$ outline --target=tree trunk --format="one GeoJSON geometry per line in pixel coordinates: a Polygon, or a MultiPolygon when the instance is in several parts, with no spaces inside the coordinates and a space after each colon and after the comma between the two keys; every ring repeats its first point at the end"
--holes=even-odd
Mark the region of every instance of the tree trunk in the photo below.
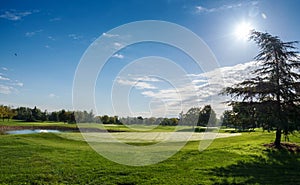
{"type": "Polygon", "coordinates": [[[281,146],[281,140],[282,130],[278,128],[277,128],[276,132],[276,136],[275,141],[274,143],[276,148],[280,148],[281,146]]]}

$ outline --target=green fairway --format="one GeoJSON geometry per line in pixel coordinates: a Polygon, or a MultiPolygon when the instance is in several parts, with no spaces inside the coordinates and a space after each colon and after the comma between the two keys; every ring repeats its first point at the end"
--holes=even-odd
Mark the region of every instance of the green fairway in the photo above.
{"type": "MultiPolygon", "coordinates": [[[[202,152],[198,151],[199,141],[188,142],[186,146],[176,154],[164,162],[148,166],[140,167],[134,167],[117,164],[104,158],[91,149],[87,143],[83,141],[72,140],[66,137],[61,137],[61,134],[54,134],[0,135],[0,184],[300,184],[299,170],[300,168],[300,154],[294,154],[284,151],[275,151],[265,148],[262,144],[272,142],[274,138],[274,133],[253,132],[251,133],[244,133],[240,136],[226,138],[216,139],[209,148],[202,152]]],[[[300,143],[300,140],[299,136],[291,136],[290,141],[300,143]]]]}

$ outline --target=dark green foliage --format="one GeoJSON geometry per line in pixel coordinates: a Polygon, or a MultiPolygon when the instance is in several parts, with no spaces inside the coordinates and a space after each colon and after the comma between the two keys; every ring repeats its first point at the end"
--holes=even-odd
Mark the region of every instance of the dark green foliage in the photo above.
{"type": "Polygon", "coordinates": [[[235,113],[231,110],[227,110],[225,111],[224,111],[222,116],[221,119],[222,125],[226,127],[235,127],[236,125],[236,123],[235,118],[236,120],[235,113]]]}
{"type": "Polygon", "coordinates": [[[281,136],[282,132],[286,136],[295,130],[299,130],[300,124],[299,125],[300,113],[299,109],[300,103],[300,96],[299,92],[300,82],[300,76],[299,72],[300,66],[300,61],[298,53],[294,45],[298,42],[283,42],[277,36],[273,36],[268,33],[264,33],[253,31],[250,38],[252,40],[258,45],[260,49],[259,53],[255,58],[259,67],[253,72],[256,76],[256,77],[246,80],[232,87],[227,87],[222,93],[230,95],[235,99],[229,103],[234,106],[238,105],[240,109],[238,113],[243,116],[239,120],[246,124],[250,124],[255,121],[260,125],[268,129],[276,128],[277,132],[275,140],[276,146],[280,147],[281,136]],[[243,101],[243,105],[239,103],[243,101]]]}
{"type": "Polygon", "coordinates": [[[79,122],[80,123],[85,123],[89,122],[90,123],[95,121],[95,118],[93,113],[91,110],[89,113],[85,111],[75,111],[77,112],[71,111],[67,111],[63,109],[59,111],[54,111],[50,113],[49,113],[45,110],[43,113],[39,108],[35,107],[33,109],[26,107],[19,107],[15,109],[12,111],[16,114],[13,114],[13,118],[17,120],[22,120],[27,122],[50,121],[56,122],[73,123],[79,122]]]}
{"type": "Polygon", "coordinates": [[[176,118],[165,118],[161,121],[160,125],[167,126],[177,126],[178,125],[178,121],[180,121],[176,118]]]}
{"type": "Polygon", "coordinates": [[[197,107],[193,107],[189,109],[186,113],[186,114],[181,113],[180,116],[180,120],[179,124],[181,125],[196,126],[215,126],[217,122],[216,114],[210,105],[205,105],[202,109],[197,107]]]}
{"type": "Polygon", "coordinates": [[[205,105],[201,111],[200,112],[199,118],[197,126],[207,126],[207,125],[211,126],[215,126],[216,122],[217,122],[216,118],[216,114],[210,105],[205,105]]]}

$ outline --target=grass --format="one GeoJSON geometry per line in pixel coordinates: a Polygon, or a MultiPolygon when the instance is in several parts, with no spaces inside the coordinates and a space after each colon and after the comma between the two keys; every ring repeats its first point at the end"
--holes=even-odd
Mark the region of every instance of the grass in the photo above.
{"type": "Polygon", "coordinates": [[[3,123],[3,121],[0,121],[0,126],[57,126],[66,127],[75,128],[76,126],[76,124],[68,124],[61,122],[28,122],[17,120],[13,120],[7,121],[6,119],[3,123]]]}
{"type": "MultiPolygon", "coordinates": [[[[300,184],[299,170],[300,168],[300,154],[295,154],[284,151],[278,151],[264,148],[263,144],[272,142],[274,138],[274,133],[260,132],[253,132],[251,133],[244,133],[240,136],[219,139],[215,139],[208,149],[202,152],[198,151],[199,142],[190,142],[176,154],[167,160],[154,165],[139,167],[134,167],[117,164],[104,158],[91,149],[89,145],[83,141],[78,141],[63,137],[58,134],[5,135],[0,135],[0,184],[300,184]]],[[[300,143],[299,135],[290,137],[291,142],[300,143]]]]}
{"type": "MultiPolygon", "coordinates": [[[[176,127],[172,126],[160,126],[162,125],[155,126],[135,125],[127,125],[129,126],[123,125],[113,125],[109,124],[107,125],[91,123],[80,123],[82,124],[78,124],[80,127],[89,128],[96,128],[110,130],[124,132],[139,132],[150,131],[150,130],[154,132],[172,132],[176,130],[191,130],[191,127],[187,126],[180,126],[176,127]]],[[[77,124],[67,124],[62,122],[27,122],[16,120],[5,121],[7,120],[3,121],[0,121],[0,126],[29,126],[27,127],[36,126],[41,126],[45,127],[49,126],[67,127],[72,128],[78,127],[77,126],[77,124]]]]}

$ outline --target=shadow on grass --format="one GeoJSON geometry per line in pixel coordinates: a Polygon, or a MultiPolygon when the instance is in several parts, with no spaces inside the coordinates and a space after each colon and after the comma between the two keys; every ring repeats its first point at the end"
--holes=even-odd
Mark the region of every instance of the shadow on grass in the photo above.
{"type": "Polygon", "coordinates": [[[236,164],[225,167],[217,168],[213,169],[210,173],[211,175],[218,176],[218,179],[214,180],[215,184],[264,184],[268,184],[272,185],[277,184],[300,184],[300,176],[299,172],[300,168],[300,154],[295,153],[291,153],[287,151],[277,150],[272,150],[268,149],[266,156],[255,157],[255,158],[249,161],[240,161],[236,164]]]}

